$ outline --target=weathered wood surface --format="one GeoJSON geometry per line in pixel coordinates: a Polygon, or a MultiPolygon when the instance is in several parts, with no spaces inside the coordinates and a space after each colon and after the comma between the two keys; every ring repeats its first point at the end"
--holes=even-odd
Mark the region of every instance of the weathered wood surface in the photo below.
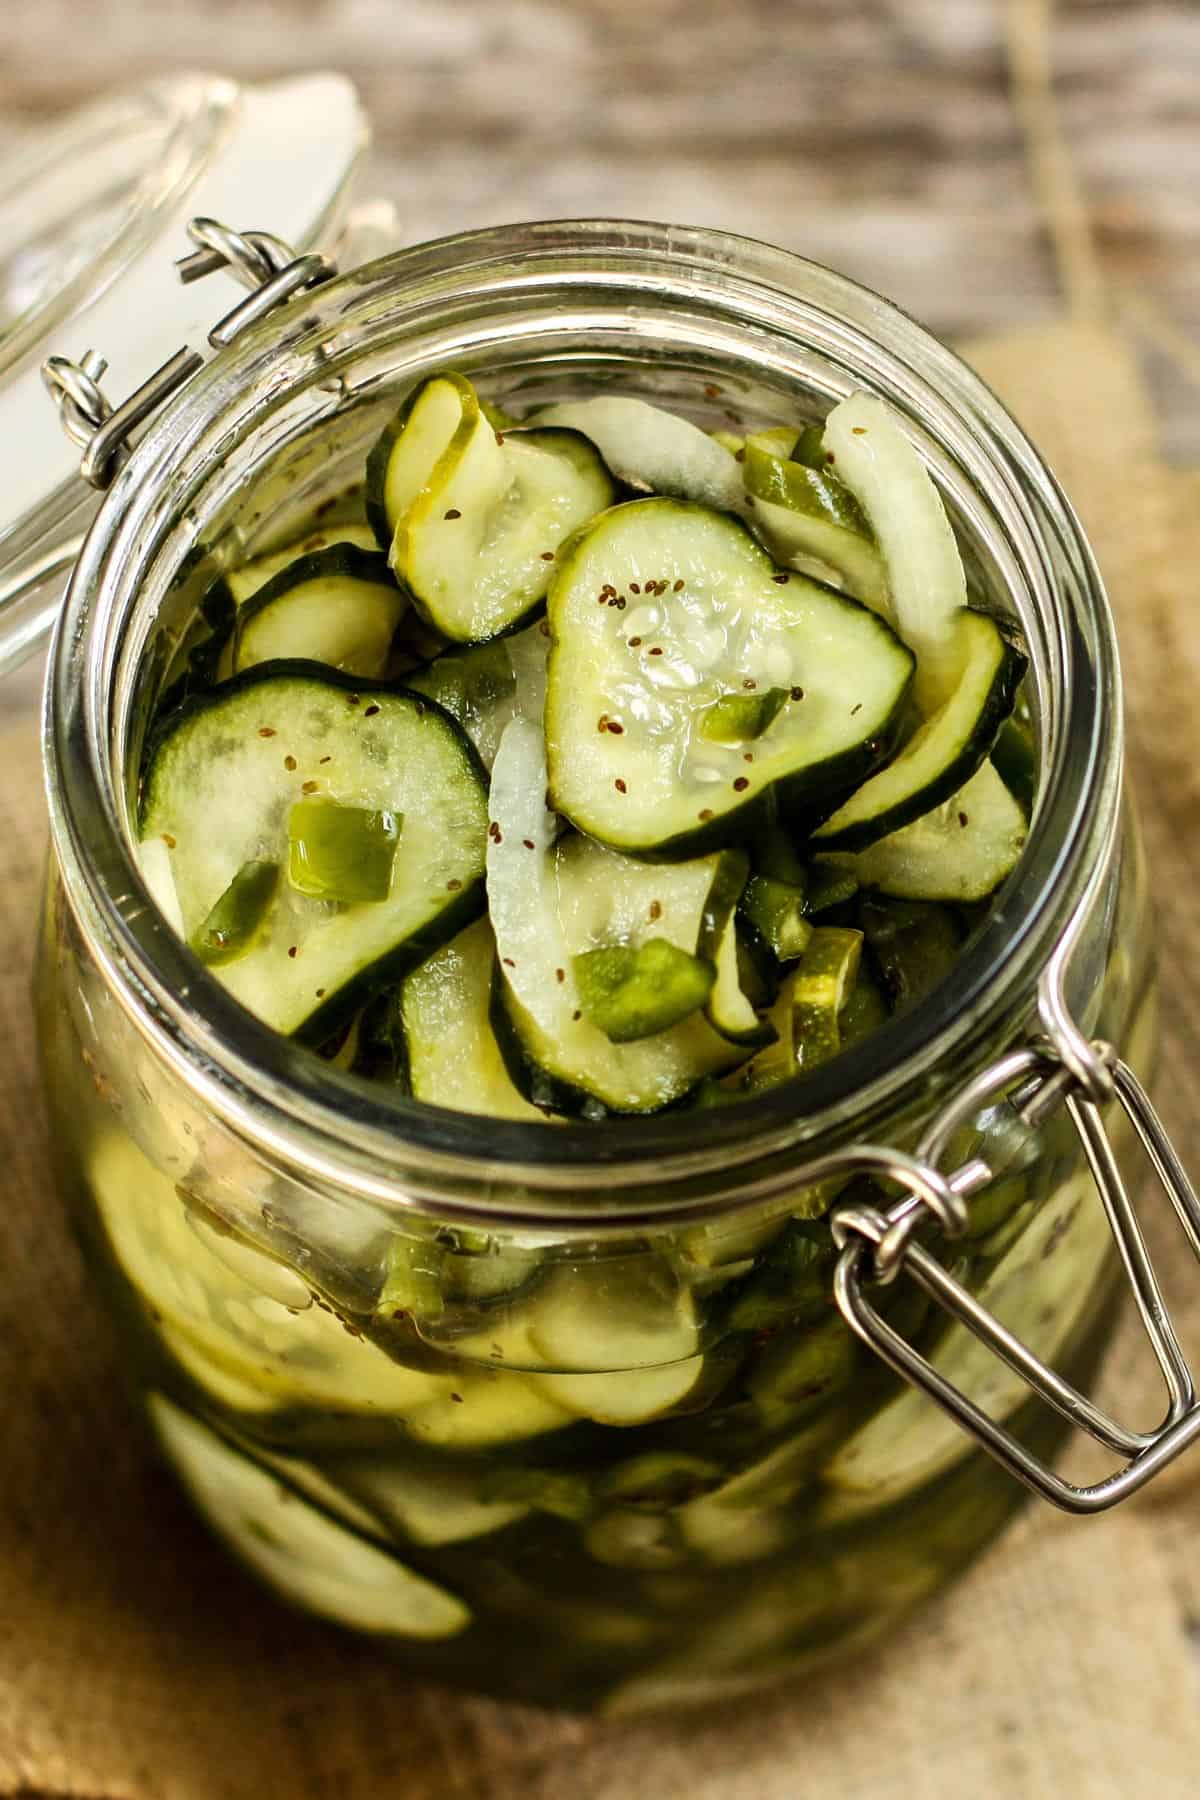
{"type": "Polygon", "coordinates": [[[0,139],[109,85],[180,67],[218,67],[251,79],[319,65],[340,67],[360,85],[376,126],[375,182],[399,201],[409,238],[519,217],[609,213],[706,223],[766,237],[844,269],[889,294],[945,335],[962,336],[1048,316],[1063,299],[1051,214],[1063,200],[1027,137],[1048,124],[1035,92],[1040,36],[1048,35],[1055,109],[1108,300],[1137,316],[1174,455],[1200,460],[1200,388],[1165,344],[1174,330],[1200,366],[1200,10],[1193,0],[1059,0],[1045,0],[551,0],[5,0],[0,35],[0,139]]]}

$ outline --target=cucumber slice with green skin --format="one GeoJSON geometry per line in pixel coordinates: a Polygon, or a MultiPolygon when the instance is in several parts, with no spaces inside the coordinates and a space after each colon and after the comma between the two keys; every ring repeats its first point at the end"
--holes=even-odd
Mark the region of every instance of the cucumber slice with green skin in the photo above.
{"type": "Polygon", "coordinates": [[[887,571],[864,515],[853,495],[833,474],[828,464],[816,469],[772,452],[763,435],[747,438],[743,465],[746,496],[741,510],[776,559],[785,564],[800,556],[814,558],[836,571],[851,591],[875,610],[886,612],[889,602],[887,571]]]}
{"type": "Polygon", "coordinates": [[[822,1405],[832,1394],[850,1385],[857,1361],[857,1341],[836,1313],[826,1324],[774,1338],[760,1354],[746,1379],[747,1392],[768,1412],[781,1407],[793,1412],[822,1405]]]}
{"type": "Polygon", "coordinates": [[[803,1072],[830,1060],[841,1048],[840,1016],[856,981],[863,943],[862,932],[834,927],[818,927],[798,964],[792,984],[793,1030],[797,1067],[803,1072]]]}
{"type": "Polygon", "coordinates": [[[641,1424],[675,1408],[690,1394],[700,1378],[705,1360],[698,1352],[699,1335],[691,1292],[656,1285],[651,1274],[616,1260],[617,1279],[605,1279],[602,1265],[577,1273],[562,1271],[552,1274],[529,1305],[529,1340],[531,1348],[552,1371],[526,1377],[539,1391],[577,1415],[617,1427],[641,1424]]]}
{"type": "Polygon", "coordinates": [[[285,1598],[339,1624],[365,1632],[429,1639],[452,1637],[470,1626],[471,1613],[455,1595],[422,1577],[376,1545],[355,1535],[163,1396],[150,1396],[151,1423],[200,1511],[236,1554],[285,1598]]]}
{"type": "Polygon", "coordinates": [[[391,528],[389,561],[428,620],[451,641],[469,643],[487,640],[511,629],[543,599],[561,541],[615,498],[612,482],[593,446],[576,432],[549,430],[496,431],[483,414],[471,383],[458,374],[443,374],[423,383],[384,435],[367,465],[373,522],[382,517],[391,528]]]}
{"type": "MultiPolygon", "coordinates": [[[[517,706],[518,685],[510,647],[519,641],[514,637],[468,648],[449,650],[403,677],[405,686],[434,700],[453,716],[477,748],[485,767],[491,769],[504,727],[513,716],[517,706]]],[[[543,660],[547,642],[534,626],[533,633],[539,636],[543,660]]]]}
{"type": "Polygon", "coordinates": [[[745,876],[745,859],[710,858],[669,870],[640,865],[577,837],[554,849],[555,819],[545,808],[546,774],[542,733],[536,724],[518,717],[506,729],[493,771],[488,871],[490,909],[501,965],[493,1002],[493,1025],[515,1082],[533,1101],[574,1113],[653,1112],[680,1099],[706,1075],[731,1066],[741,1055],[696,1013],[670,1029],[634,1043],[615,1045],[584,1016],[573,972],[573,955],[601,943],[657,934],[693,954],[705,952],[706,919],[715,911],[731,911],[740,887],[729,882],[730,866],[745,876]]]}
{"type": "Polygon", "coordinates": [[[899,727],[913,667],[911,654],[879,617],[849,598],[776,568],[746,528],[734,519],[682,501],[654,498],[622,505],[597,517],[563,548],[547,604],[551,636],[546,714],[551,803],[588,834],[630,854],[661,859],[692,855],[752,833],[768,794],[782,817],[819,797],[824,803],[859,784],[888,753],[899,727]],[[722,744],[703,736],[702,717],[725,695],[787,685],[789,701],[763,734],[750,743],[722,744]]]}
{"type": "Polygon", "coordinates": [[[993,747],[991,759],[1001,777],[1028,817],[1032,817],[1037,784],[1037,746],[1032,722],[1025,711],[1018,711],[1005,721],[993,747]]]}
{"type": "Polygon", "coordinates": [[[141,834],[165,841],[185,929],[193,932],[247,862],[283,860],[290,808],[315,790],[321,799],[404,816],[405,823],[387,900],[336,909],[281,882],[269,917],[248,953],[221,967],[221,979],[238,1000],[277,1029],[322,1044],[366,993],[388,982],[480,911],[487,818],[484,774],[473,750],[449,717],[429,701],[402,691],[363,687],[310,663],[264,665],[199,698],[169,722],[150,759],[142,799],[141,834]]]}
{"type": "Polygon", "coordinates": [[[856,855],[835,854],[830,859],[850,871],[862,887],[902,899],[924,899],[963,904],[987,900],[1014,869],[1028,836],[1028,822],[1022,809],[990,762],[985,762],[964,786],[945,803],[856,855]]]}
{"type": "Polygon", "coordinates": [[[893,411],[876,397],[859,391],[835,406],[826,418],[822,442],[828,458],[835,463],[839,479],[850,489],[871,525],[886,568],[890,593],[890,615],[905,643],[917,654],[914,696],[923,715],[930,716],[953,695],[961,674],[960,653],[954,629],[957,614],[967,605],[966,578],[955,537],[940,496],[924,464],[893,411]]]}
{"type": "Polygon", "coordinates": [[[328,1467],[334,1482],[386,1527],[388,1531],[424,1548],[471,1541],[504,1529],[529,1513],[529,1504],[519,1497],[488,1497],[479,1473],[413,1461],[398,1465],[382,1459],[340,1458],[328,1467]]]}
{"type": "Polygon", "coordinates": [[[481,918],[437,951],[403,980],[398,993],[399,1023],[406,1047],[409,1090],[414,1097],[437,1105],[504,1118],[546,1122],[546,1113],[530,1104],[518,1091],[508,1074],[488,1018],[496,959],[495,945],[489,921],[481,918]]]}
{"type": "Polygon", "coordinates": [[[719,510],[735,511],[743,501],[741,469],[726,445],[683,418],[632,396],[598,396],[544,407],[532,416],[530,424],[569,428],[585,435],[595,447],[614,477],[640,491],[700,503],[719,510]]]}
{"type": "Polygon", "coordinates": [[[739,936],[736,914],[728,923],[721,937],[715,960],[715,978],[705,1007],[706,1015],[714,1030],[734,1044],[748,1051],[764,1047],[775,1041],[775,1029],[766,1018],[761,1017],[743,987],[739,957],[739,936]]]}
{"type": "Polygon", "coordinates": [[[935,713],[928,717],[889,765],[867,781],[811,835],[816,849],[860,850],[908,824],[956,795],[987,757],[1012,709],[1027,663],[1023,655],[1008,642],[996,621],[986,614],[966,610],[948,627],[957,645],[960,676],[952,694],[935,713]]]}
{"type": "Polygon", "coordinates": [[[394,581],[382,556],[337,542],[330,548],[308,553],[289,563],[244,601],[239,610],[234,629],[232,663],[235,673],[271,660],[306,658],[366,679],[383,675],[393,637],[410,601],[394,581]]]}
{"type": "Polygon", "coordinates": [[[343,548],[379,558],[380,551],[373,532],[368,525],[351,522],[319,528],[279,550],[257,556],[237,568],[229,570],[224,577],[225,584],[238,607],[243,606],[272,580],[303,557],[343,548]]]}
{"type": "Polygon", "coordinates": [[[857,915],[873,963],[878,973],[885,997],[893,1012],[904,1012],[945,979],[957,961],[962,945],[962,933],[948,908],[934,903],[894,901],[881,896],[866,895],[858,902],[857,915]]]}

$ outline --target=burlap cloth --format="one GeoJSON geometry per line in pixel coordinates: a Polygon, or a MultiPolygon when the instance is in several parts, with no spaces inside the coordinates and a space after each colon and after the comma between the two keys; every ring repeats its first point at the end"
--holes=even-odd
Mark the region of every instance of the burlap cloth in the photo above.
{"type": "MultiPolygon", "coordinates": [[[[121,1388],[112,1333],[92,1298],[48,1176],[27,994],[44,831],[33,711],[11,703],[0,716],[0,931],[10,959],[0,989],[0,1184],[0,1789],[5,1795],[127,1800],[373,1800],[468,1794],[482,1800],[756,1800],[999,1797],[1184,1797],[1200,1793],[1196,1639],[1200,1634],[1200,1449],[1140,1501],[1097,1521],[1073,1522],[1034,1508],[950,1594],[924,1610],[892,1641],[841,1669],[760,1700],[672,1720],[595,1725],[507,1709],[407,1682],[365,1647],[291,1614],[261,1592],[211,1544],[146,1449],[121,1388]]],[[[972,355],[1054,463],[1093,536],[1120,619],[1132,747],[1159,904],[1165,989],[1161,1106],[1193,1170],[1200,1168],[1200,921],[1196,899],[1200,863],[1200,632],[1195,627],[1200,546],[1200,477],[1158,465],[1152,424],[1130,349],[1104,327],[1071,325],[975,347],[972,355]]],[[[1159,1397],[1144,1345],[1127,1319],[1107,1364],[1106,1395],[1149,1423],[1159,1397]]],[[[1154,1232],[1200,1326],[1200,1278],[1165,1220],[1154,1232]]]]}

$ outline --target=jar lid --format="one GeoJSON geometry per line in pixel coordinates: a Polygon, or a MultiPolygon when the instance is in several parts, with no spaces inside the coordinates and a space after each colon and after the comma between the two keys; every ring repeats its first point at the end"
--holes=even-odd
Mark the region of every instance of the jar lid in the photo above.
{"type": "Polygon", "coordinates": [[[317,72],[260,86],[247,86],[207,73],[184,74],[111,95],[24,139],[16,153],[0,161],[0,443],[5,474],[0,504],[0,666],[14,663],[43,636],[56,613],[64,568],[99,499],[79,475],[79,450],[65,437],[42,380],[41,364],[50,353],[80,361],[92,350],[106,359],[117,399],[136,390],[183,344],[203,343],[217,311],[211,290],[182,283],[173,263],[190,249],[187,220],[205,215],[270,232],[302,252],[338,231],[368,134],[365,114],[353,85],[337,73],[317,72]],[[35,603],[16,617],[17,593],[35,603]]]}

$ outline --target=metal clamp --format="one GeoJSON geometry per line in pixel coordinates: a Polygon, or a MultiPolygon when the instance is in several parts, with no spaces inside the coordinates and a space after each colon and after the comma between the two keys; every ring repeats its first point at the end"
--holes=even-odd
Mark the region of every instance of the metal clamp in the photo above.
{"type": "MultiPolygon", "coordinates": [[[[115,409],[99,387],[108,363],[91,349],[77,362],[53,355],[42,366],[43,381],[57,406],[64,431],[83,451],[79,473],[94,487],[105,490],[130,452],[129,435],[203,366],[204,356],[184,345],[115,409]]],[[[197,248],[175,264],[182,282],[190,283],[224,268],[251,291],[219,320],[208,334],[208,343],[216,351],[229,345],[243,330],[295,296],[334,277],[337,266],[319,252],[298,255],[273,234],[255,231],[240,233],[211,218],[199,217],[189,222],[188,234],[197,248]]]]}
{"type": "Polygon", "coordinates": [[[835,1299],[847,1323],[890,1367],[935,1402],[1017,1479],[1064,1511],[1085,1515],[1110,1508],[1141,1487],[1200,1435],[1200,1405],[1099,1110],[1106,1102],[1119,1105],[1148,1156],[1194,1252],[1200,1259],[1200,1203],[1141,1084],[1109,1044],[1085,1039],[1067,1013],[1057,979],[1043,982],[1041,1011],[1048,1035],[997,1060],[970,1083],[925,1133],[914,1156],[860,1146],[842,1159],[846,1171],[869,1169],[905,1190],[890,1208],[846,1206],[836,1210],[831,1225],[841,1252],[835,1275],[835,1299]],[[981,1157],[943,1171],[950,1145],[983,1105],[1005,1093],[1026,1125],[1035,1126],[1061,1105],[1074,1123],[1167,1389],[1167,1412],[1157,1429],[1140,1433],[1111,1418],[1034,1354],[948,1273],[920,1239],[935,1225],[948,1237],[960,1236],[969,1222],[968,1200],[996,1177],[981,1157]],[[1090,1486],[1073,1485],[1032,1454],[1003,1424],[988,1415],[892,1329],[866,1296],[867,1286],[895,1281],[902,1271],[912,1275],[926,1293],[1024,1380],[1032,1393],[1096,1442],[1126,1459],[1114,1473],[1090,1486]]]}

